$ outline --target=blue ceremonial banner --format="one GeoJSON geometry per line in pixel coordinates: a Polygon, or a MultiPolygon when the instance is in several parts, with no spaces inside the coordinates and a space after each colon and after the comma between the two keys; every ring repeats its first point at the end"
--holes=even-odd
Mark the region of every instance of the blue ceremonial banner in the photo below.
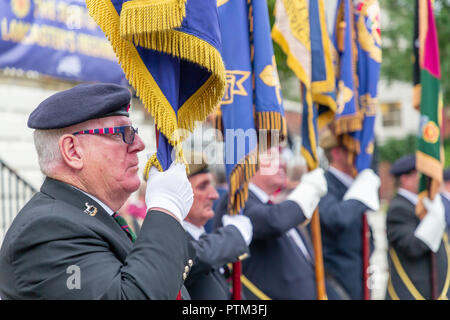
{"type": "Polygon", "coordinates": [[[363,115],[362,129],[354,133],[355,140],[359,142],[359,152],[356,157],[355,166],[358,172],[371,167],[374,148],[374,129],[376,112],[376,108],[378,104],[378,84],[382,57],[380,19],[380,8],[377,0],[361,0],[354,2],[354,19],[358,37],[357,39],[358,59],[358,90],[360,110],[363,115]]]}
{"type": "Polygon", "coordinates": [[[218,6],[222,40],[222,53],[226,69],[227,87],[216,120],[216,125],[224,133],[226,174],[230,189],[229,195],[228,211],[233,214],[238,213],[244,206],[248,196],[248,183],[257,168],[258,154],[258,148],[263,150],[271,145],[278,143],[286,134],[286,126],[283,109],[281,92],[270,33],[270,25],[267,4],[266,0],[245,1],[241,0],[218,0],[218,6]]]}
{"type": "Polygon", "coordinates": [[[336,81],[337,99],[336,97],[337,108],[335,118],[335,133],[338,135],[362,129],[362,116],[360,112],[360,108],[357,93],[356,70],[356,63],[357,59],[356,52],[356,44],[354,41],[354,34],[353,8],[352,1],[348,0],[338,0],[337,7],[334,33],[333,36],[333,41],[337,54],[338,71],[336,81]]]}
{"type": "Polygon", "coordinates": [[[171,0],[163,1],[141,0],[86,0],[89,11],[109,39],[128,80],[135,89],[137,95],[154,118],[158,133],[157,152],[149,159],[145,171],[146,176],[151,167],[155,166],[161,171],[166,170],[174,160],[184,161],[181,142],[194,130],[197,122],[204,121],[208,114],[212,112],[219,103],[223,95],[225,87],[225,71],[221,55],[221,43],[216,0],[171,0]]]}
{"type": "Polygon", "coordinates": [[[377,92],[382,55],[381,50],[380,8],[377,0],[359,0],[352,3],[348,0],[340,0],[337,8],[335,36],[335,44],[339,53],[340,59],[338,67],[341,76],[337,81],[337,95],[338,113],[336,117],[336,134],[342,134],[343,143],[352,153],[356,173],[371,166],[374,147],[374,128],[376,109],[378,103],[377,92]]]}
{"type": "Polygon", "coordinates": [[[36,72],[40,74],[72,81],[106,82],[121,84],[126,84],[125,75],[118,64],[117,59],[111,46],[102,31],[88,14],[85,2],[81,0],[0,0],[0,69],[11,68],[36,72]]]}
{"type": "Polygon", "coordinates": [[[299,79],[303,109],[302,116],[302,154],[305,158],[310,170],[315,169],[319,163],[317,152],[317,140],[319,130],[334,119],[334,113],[336,108],[335,95],[335,79],[332,56],[331,52],[332,48],[326,25],[324,5],[322,0],[306,0],[282,1],[276,1],[275,14],[276,20],[272,32],[272,36],[286,54],[288,65],[299,79]]]}

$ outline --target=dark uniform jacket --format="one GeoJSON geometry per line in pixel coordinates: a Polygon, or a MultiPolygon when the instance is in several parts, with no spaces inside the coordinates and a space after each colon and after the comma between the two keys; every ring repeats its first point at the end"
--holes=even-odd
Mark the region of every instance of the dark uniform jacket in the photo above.
{"type": "Polygon", "coordinates": [[[231,299],[231,291],[225,275],[219,270],[228,263],[237,261],[240,256],[249,254],[249,250],[243,238],[238,230],[235,226],[228,225],[210,233],[205,233],[197,240],[191,237],[192,244],[195,250],[194,264],[186,280],[185,284],[190,296],[194,300],[227,300],[231,299]]]}
{"type": "MultiPolygon", "coordinates": [[[[286,232],[304,222],[306,219],[298,204],[293,201],[288,200],[278,204],[265,204],[251,190],[244,209],[244,214],[249,217],[253,225],[253,237],[250,247],[250,258],[242,260],[242,270],[244,277],[242,283],[247,299],[258,299],[313,300],[317,299],[317,295],[315,279],[315,272],[313,263],[306,258],[295,242],[286,232]]],[[[221,220],[221,216],[226,212],[227,202],[227,197],[223,197],[216,214],[216,222],[221,220]]],[[[340,299],[329,287],[327,282],[327,292],[330,299],[340,299]]],[[[313,251],[303,236],[299,233],[311,257],[313,257],[313,251]]]]}
{"type": "MultiPolygon", "coordinates": [[[[359,300],[363,299],[363,282],[362,237],[362,220],[363,214],[369,209],[364,204],[356,200],[342,200],[348,188],[331,173],[326,171],[325,175],[328,187],[328,193],[319,201],[319,210],[323,250],[324,265],[326,272],[330,274],[345,290],[349,296],[353,299],[359,300]]],[[[373,239],[371,234],[370,243],[370,250],[373,251],[373,239]]]]}
{"type": "Polygon", "coordinates": [[[185,267],[193,256],[193,249],[186,233],[178,221],[167,214],[157,211],[150,211],[143,224],[140,235],[134,245],[114,219],[101,206],[88,196],[66,184],[47,177],[41,188],[17,215],[6,235],[0,253],[0,296],[4,299],[175,299],[183,283],[183,274],[185,267]],[[94,216],[86,214],[86,204],[95,206],[98,210],[94,216]]]}
{"type": "MultiPolygon", "coordinates": [[[[393,199],[387,213],[386,229],[387,233],[389,249],[388,255],[389,269],[389,278],[386,297],[388,299],[410,300],[415,299],[431,299],[431,284],[430,277],[431,251],[423,241],[415,237],[414,233],[420,222],[419,218],[415,215],[415,205],[401,195],[397,194],[393,199]]],[[[448,297],[448,291],[450,278],[448,262],[449,262],[448,251],[448,241],[442,241],[440,246],[435,255],[437,278],[438,295],[442,297],[448,297]]],[[[447,238],[445,233],[443,238],[447,238]]]]}

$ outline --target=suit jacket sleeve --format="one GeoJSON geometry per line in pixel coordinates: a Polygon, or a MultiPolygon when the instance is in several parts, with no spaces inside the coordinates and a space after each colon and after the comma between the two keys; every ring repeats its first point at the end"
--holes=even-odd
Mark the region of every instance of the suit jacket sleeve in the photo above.
{"type": "Polygon", "coordinates": [[[414,233],[419,221],[414,212],[413,206],[407,206],[400,202],[398,198],[393,200],[387,213],[386,228],[388,240],[395,250],[400,252],[404,255],[408,256],[413,259],[417,259],[431,250],[419,239],[414,236],[414,233]]]}
{"type": "Polygon", "coordinates": [[[262,203],[254,199],[248,199],[243,213],[249,217],[253,225],[253,240],[274,238],[278,237],[292,228],[297,226],[307,220],[298,204],[293,201],[288,200],[278,204],[271,205],[262,203]]]}
{"type": "Polygon", "coordinates": [[[108,244],[100,235],[83,225],[75,223],[63,216],[53,217],[46,216],[26,224],[20,231],[20,235],[10,248],[9,257],[19,284],[27,298],[50,299],[175,299],[183,283],[182,274],[186,263],[193,253],[185,231],[175,219],[164,213],[156,211],[150,211],[145,219],[139,237],[123,263],[109,248],[108,244]],[[71,275],[67,270],[71,266],[78,270],[79,282],[78,287],[70,288],[71,275]],[[59,231],[56,233],[47,231],[53,229],[59,231]]]}
{"type": "Polygon", "coordinates": [[[361,219],[363,213],[369,209],[359,201],[355,200],[346,200],[338,199],[329,189],[329,193],[322,198],[319,203],[319,211],[321,223],[328,232],[338,233],[346,229],[356,223],[361,219]]]}
{"type": "Polygon", "coordinates": [[[195,253],[194,264],[189,274],[189,276],[186,282],[187,284],[194,278],[196,274],[202,273],[206,273],[213,269],[216,269],[228,263],[237,261],[239,256],[246,253],[248,254],[249,250],[243,238],[238,230],[235,226],[230,225],[220,228],[211,233],[203,234],[198,241],[192,240],[192,246],[194,247],[195,253]]]}

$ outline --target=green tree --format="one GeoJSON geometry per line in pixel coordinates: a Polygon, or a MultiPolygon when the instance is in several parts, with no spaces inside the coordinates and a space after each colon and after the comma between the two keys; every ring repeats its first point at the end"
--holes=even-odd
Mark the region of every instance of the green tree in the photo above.
{"type": "MultiPolygon", "coordinates": [[[[412,52],[414,23],[414,12],[415,0],[378,0],[382,9],[382,14],[387,16],[382,17],[382,22],[387,22],[382,25],[383,59],[381,70],[381,77],[387,81],[398,80],[412,83],[412,70],[413,56],[412,52]]],[[[450,79],[447,75],[450,71],[450,43],[448,40],[450,37],[450,0],[435,0],[435,15],[440,51],[441,71],[442,75],[441,84],[445,106],[450,105],[450,79]]]]}
{"type": "Polygon", "coordinates": [[[411,134],[401,139],[392,138],[388,139],[384,144],[380,146],[378,151],[379,153],[379,159],[381,162],[386,161],[392,163],[397,159],[404,155],[408,154],[415,153],[416,149],[416,144],[417,138],[415,134],[411,134]]]}

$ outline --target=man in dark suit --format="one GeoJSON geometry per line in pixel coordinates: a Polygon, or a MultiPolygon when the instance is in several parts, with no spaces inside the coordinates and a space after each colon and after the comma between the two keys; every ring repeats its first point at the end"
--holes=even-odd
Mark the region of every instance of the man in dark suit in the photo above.
{"type": "MultiPolygon", "coordinates": [[[[280,155],[278,148],[273,148],[260,155],[260,167],[250,181],[248,199],[243,210],[243,214],[249,217],[253,225],[253,239],[250,245],[250,257],[242,262],[242,283],[247,299],[270,299],[311,300],[317,299],[314,263],[314,253],[305,233],[298,226],[307,224],[321,197],[328,192],[322,169],[317,169],[303,175],[301,181],[295,189],[288,195],[286,200],[276,204],[272,204],[271,196],[278,190],[284,188],[286,184],[286,163],[280,155]]],[[[226,213],[227,207],[227,200],[225,197],[219,205],[217,215],[222,215],[226,213]]],[[[342,299],[339,295],[327,284],[327,294],[330,299],[342,299]]]]}
{"type": "Polygon", "coordinates": [[[137,153],[144,149],[144,143],[132,126],[128,112],[131,96],[127,88],[111,84],[82,84],[71,89],[54,94],[42,102],[31,114],[27,125],[35,130],[34,137],[40,167],[46,178],[41,188],[17,215],[6,235],[0,251],[0,295],[2,299],[175,299],[179,293],[192,262],[193,252],[188,238],[181,224],[192,204],[192,189],[186,175],[184,164],[174,164],[162,174],[152,167],[147,183],[146,202],[149,210],[137,239],[115,214],[131,194],[140,187],[137,153]]]}
{"type": "MultiPolygon", "coordinates": [[[[324,150],[330,166],[325,174],[329,192],[320,200],[319,209],[323,249],[324,265],[327,275],[341,285],[350,297],[355,300],[363,300],[363,267],[362,250],[363,246],[362,235],[363,225],[362,220],[365,213],[369,211],[375,211],[379,209],[379,202],[378,189],[380,185],[380,178],[370,169],[362,170],[357,176],[353,178],[353,166],[349,159],[349,153],[340,140],[330,130],[324,132],[320,138],[320,145],[324,150]]],[[[370,252],[373,252],[373,239],[371,234],[370,239],[370,252]]]]}
{"type": "Polygon", "coordinates": [[[433,255],[436,280],[437,298],[445,300],[449,297],[448,293],[450,277],[448,263],[449,259],[448,255],[449,249],[447,237],[445,233],[445,213],[441,198],[439,194],[431,201],[427,198],[423,198],[423,203],[428,212],[422,220],[416,215],[415,210],[418,198],[419,175],[415,168],[415,155],[407,155],[400,158],[392,165],[390,173],[396,178],[397,193],[391,202],[387,214],[386,227],[388,242],[389,277],[386,298],[390,300],[420,300],[432,298],[431,269],[433,255]]]}
{"type": "Polygon", "coordinates": [[[185,283],[192,300],[231,300],[230,286],[224,273],[227,263],[235,262],[248,256],[249,251],[248,246],[252,237],[252,225],[248,217],[241,215],[230,216],[226,214],[223,218],[224,226],[206,234],[204,226],[214,215],[213,202],[218,199],[218,194],[214,186],[213,176],[209,171],[207,160],[201,152],[190,152],[186,150],[185,154],[189,169],[188,178],[192,185],[194,196],[194,202],[186,218],[183,222],[183,226],[190,235],[195,252],[194,264],[185,283]]]}

